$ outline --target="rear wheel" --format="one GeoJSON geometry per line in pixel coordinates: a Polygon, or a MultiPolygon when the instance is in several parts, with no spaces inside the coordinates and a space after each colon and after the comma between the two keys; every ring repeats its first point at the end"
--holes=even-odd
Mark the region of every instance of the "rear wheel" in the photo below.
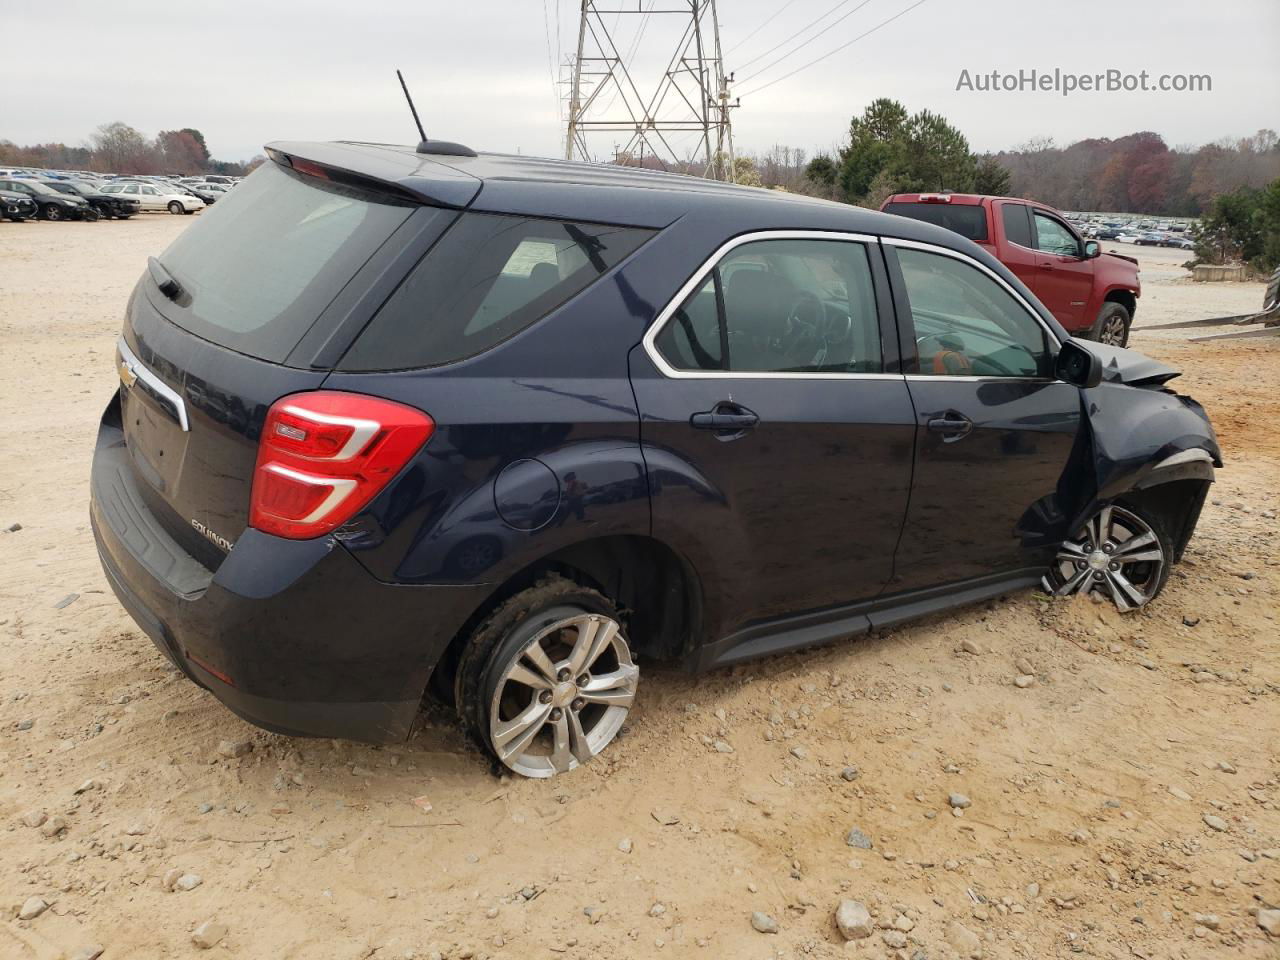
{"type": "Polygon", "coordinates": [[[455,681],[457,709],[469,733],[507,768],[526,777],[547,778],[572,770],[598,755],[616,738],[634,700],[639,677],[616,607],[599,592],[558,577],[545,580],[506,601],[478,628],[461,656],[455,681]]]}
{"type": "Polygon", "coordinates": [[[1095,592],[1112,600],[1122,613],[1144,607],[1161,592],[1167,580],[1173,553],[1172,540],[1159,518],[1129,505],[1106,504],[1061,546],[1043,582],[1044,589],[1056,595],[1065,596],[1095,592]]]}
{"type": "Polygon", "coordinates": [[[1119,347],[1127,346],[1131,322],[1129,311],[1120,303],[1108,302],[1103,305],[1090,336],[1098,342],[1119,347]]]}
{"type": "Polygon", "coordinates": [[[176,215],[182,214],[184,211],[182,204],[177,201],[171,201],[168,205],[168,210],[171,214],[176,215]]]}

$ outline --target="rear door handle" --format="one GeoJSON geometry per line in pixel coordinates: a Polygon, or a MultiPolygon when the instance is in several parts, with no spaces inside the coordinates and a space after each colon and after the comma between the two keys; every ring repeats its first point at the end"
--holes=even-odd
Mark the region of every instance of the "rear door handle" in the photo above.
{"type": "Polygon", "coordinates": [[[950,442],[962,438],[972,430],[973,424],[970,419],[954,411],[948,411],[941,417],[928,419],[927,425],[930,431],[942,434],[945,442],[950,442]]]}
{"type": "Polygon", "coordinates": [[[724,401],[718,403],[709,411],[694,413],[689,420],[694,428],[711,430],[720,433],[740,434],[744,431],[755,426],[759,420],[758,416],[752,411],[735,403],[724,401]]]}

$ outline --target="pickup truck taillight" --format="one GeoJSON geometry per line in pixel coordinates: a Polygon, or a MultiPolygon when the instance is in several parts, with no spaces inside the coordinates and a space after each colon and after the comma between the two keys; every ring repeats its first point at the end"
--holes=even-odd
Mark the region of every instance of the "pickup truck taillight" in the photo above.
{"type": "Polygon", "coordinates": [[[425,444],[434,431],[434,421],[422,411],[381,398],[331,391],[319,391],[286,396],[271,406],[263,427],[252,484],[249,525],[264,532],[292,539],[311,539],[334,530],[370,502],[425,444]]]}

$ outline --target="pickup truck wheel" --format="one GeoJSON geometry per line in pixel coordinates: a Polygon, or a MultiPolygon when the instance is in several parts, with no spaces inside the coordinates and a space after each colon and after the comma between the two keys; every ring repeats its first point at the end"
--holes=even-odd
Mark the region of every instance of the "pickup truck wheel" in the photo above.
{"type": "Polygon", "coordinates": [[[1119,347],[1127,347],[1131,320],[1129,312],[1123,305],[1113,302],[1104,303],[1089,337],[1098,342],[1119,347]]]}
{"type": "Polygon", "coordinates": [[[600,593],[563,578],[551,577],[507,600],[474,632],[460,658],[455,679],[455,699],[460,716],[469,734],[509,770],[527,777],[545,778],[568,772],[598,755],[616,738],[634,700],[639,677],[616,606],[600,593]]]}

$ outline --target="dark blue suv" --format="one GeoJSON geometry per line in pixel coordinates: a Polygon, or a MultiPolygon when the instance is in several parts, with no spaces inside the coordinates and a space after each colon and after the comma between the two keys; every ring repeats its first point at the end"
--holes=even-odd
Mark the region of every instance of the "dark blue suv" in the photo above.
{"type": "Polygon", "coordinates": [[[1127,611],[1154,598],[1191,535],[1220,454],[1204,411],[1164,386],[1176,372],[1133,352],[1072,340],[1010,271],[958,234],[909,219],[773,192],[642,171],[493,155],[428,140],[416,148],[360,143],[276,143],[265,164],[149,263],[130,300],[117,356],[122,384],[103,416],[92,472],[92,522],[105,572],[121,602],[172,663],[248,721],[279,732],[380,741],[406,737],[427,692],[453,701],[468,732],[512,771],[546,777],[586,762],[614,739],[637,693],[643,662],[668,660],[698,670],[861,633],[1040,582],[1057,594],[1098,591],[1127,611]]]}

